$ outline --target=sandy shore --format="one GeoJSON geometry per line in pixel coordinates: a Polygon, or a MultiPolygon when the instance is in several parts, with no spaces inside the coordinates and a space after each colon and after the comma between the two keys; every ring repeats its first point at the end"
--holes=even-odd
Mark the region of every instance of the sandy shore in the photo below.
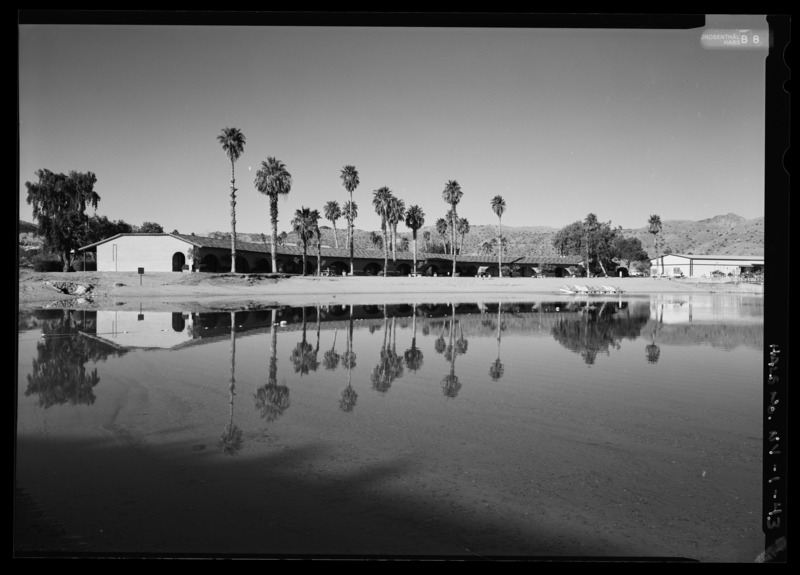
{"type": "Polygon", "coordinates": [[[19,270],[19,308],[32,308],[73,304],[91,309],[146,309],[219,310],[247,308],[254,309],[276,305],[336,304],[438,302],[478,295],[498,301],[563,297],[603,297],[599,296],[565,296],[558,290],[567,284],[594,286],[610,285],[619,288],[628,296],[643,296],[656,293],[763,293],[763,286],[702,282],[698,280],[675,280],[644,278],[521,278],[333,277],[298,276],[279,278],[256,274],[206,274],[150,273],[140,276],[133,272],[38,273],[28,270],[19,270]],[[89,297],[60,294],[47,283],[71,282],[92,287],[89,297]]]}

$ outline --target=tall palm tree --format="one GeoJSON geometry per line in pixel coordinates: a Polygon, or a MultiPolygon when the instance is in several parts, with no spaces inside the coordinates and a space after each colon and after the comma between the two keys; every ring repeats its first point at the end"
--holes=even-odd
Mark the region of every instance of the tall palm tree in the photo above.
{"type": "Polygon", "coordinates": [[[461,236],[461,240],[460,245],[458,251],[460,254],[463,250],[463,244],[465,235],[470,232],[470,224],[467,218],[459,218],[457,226],[457,231],[461,236]]]}
{"type": "Polygon", "coordinates": [[[417,304],[413,303],[412,327],[413,333],[411,347],[405,351],[404,356],[405,363],[409,369],[415,372],[422,367],[424,356],[422,351],[416,347],[417,319],[417,315],[416,310],[417,304]]]}
{"type": "Polygon", "coordinates": [[[254,399],[256,408],[267,422],[272,422],[278,419],[290,405],[290,395],[288,386],[277,384],[277,332],[276,328],[277,310],[272,309],[270,359],[267,383],[255,391],[254,399]]]}
{"type": "MultiPolygon", "coordinates": [[[[662,230],[662,224],[660,216],[656,214],[654,214],[649,217],[648,224],[648,232],[654,236],[654,242],[655,256],[658,265],[659,252],[658,247],[658,235],[662,230]]],[[[662,264],[662,274],[664,273],[663,266],[663,261],[662,264]]]]}
{"type": "Polygon", "coordinates": [[[231,330],[231,361],[229,391],[229,420],[219,440],[219,445],[224,454],[231,455],[236,454],[241,448],[243,444],[243,432],[233,421],[234,395],[235,397],[235,368],[236,346],[236,312],[230,312],[231,330]]]}
{"type": "MultiPolygon", "coordinates": [[[[348,229],[352,228],[353,221],[357,218],[358,212],[357,203],[348,201],[343,206],[342,210],[342,214],[348,223],[348,229]]],[[[349,250],[352,242],[351,234],[348,233],[346,240],[346,248],[349,250]]]]}
{"type": "Polygon", "coordinates": [[[457,219],[457,214],[456,207],[463,195],[460,185],[454,180],[450,180],[446,184],[442,194],[443,200],[451,206],[452,214],[452,218],[450,223],[452,236],[453,255],[452,262],[452,277],[456,276],[456,254],[455,247],[457,219]]]}
{"type": "Polygon", "coordinates": [[[278,197],[287,195],[290,191],[292,184],[292,178],[285,166],[282,162],[273,157],[269,157],[264,161],[262,161],[261,166],[256,175],[255,184],[257,190],[269,197],[270,207],[271,229],[271,262],[273,274],[278,271],[276,253],[278,242],[277,236],[278,214],[278,197]]]}
{"type": "Polygon", "coordinates": [[[436,220],[435,226],[437,233],[441,236],[445,250],[445,254],[447,250],[446,235],[448,230],[448,226],[446,218],[440,218],[436,220]]]}
{"type": "MultiPolygon", "coordinates": [[[[353,192],[360,183],[358,173],[355,167],[351,165],[346,165],[341,171],[340,175],[344,188],[350,193],[350,201],[351,207],[354,206],[353,201],[353,192]]],[[[349,221],[349,232],[348,236],[350,251],[350,274],[353,275],[354,271],[354,265],[353,261],[354,257],[353,238],[353,221],[356,215],[355,211],[352,210],[349,212],[352,217],[349,221]]]]}
{"type": "Polygon", "coordinates": [[[376,213],[381,217],[381,227],[383,239],[383,245],[385,258],[383,271],[384,277],[387,277],[388,257],[388,245],[387,228],[390,209],[393,196],[389,188],[384,186],[373,192],[373,199],[372,203],[376,213]]]}
{"type": "Polygon", "coordinates": [[[450,363],[450,371],[448,375],[444,377],[441,383],[442,390],[444,395],[449,398],[455,398],[462,386],[458,378],[455,374],[455,358],[457,354],[454,344],[455,306],[451,302],[452,313],[452,317],[450,321],[449,334],[449,341],[445,353],[445,357],[450,363]]]}
{"type": "Polygon", "coordinates": [[[396,261],[397,233],[397,226],[405,217],[405,202],[401,199],[396,197],[392,197],[389,208],[388,217],[388,222],[391,227],[391,232],[392,236],[391,240],[393,261],[396,261]]]}
{"type": "Polygon", "coordinates": [[[342,216],[342,211],[337,201],[328,201],[324,207],[325,218],[331,222],[333,226],[334,232],[335,248],[338,249],[338,239],[336,223],[342,216]]]}
{"type": "Polygon", "coordinates": [[[314,237],[319,217],[319,211],[304,207],[296,210],[292,222],[293,231],[298,234],[303,244],[302,267],[303,265],[302,275],[306,276],[306,266],[307,246],[309,241],[314,237]]]}
{"type": "Polygon", "coordinates": [[[356,366],[357,355],[352,351],[353,347],[353,306],[351,303],[350,309],[347,345],[347,350],[342,357],[342,364],[348,371],[348,386],[341,392],[339,405],[343,412],[351,412],[356,404],[357,394],[352,387],[351,372],[356,366]]]}
{"type": "Polygon", "coordinates": [[[491,199],[490,204],[493,211],[498,217],[499,224],[498,247],[498,268],[499,277],[502,277],[502,216],[506,209],[506,203],[503,197],[499,195],[497,195],[491,199]]]}
{"type": "Polygon", "coordinates": [[[234,165],[236,160],[242,155],[245,144],[245,137],[239,129],[234,127],[225,127],[217,138],[218,142],[222,145],[223,150],[231,163],[231,198],[230,202],[231,210],[231,273],[235,273],[236,253],[236,217],[235,213],[236,201],[236,195],[234,165]]]}
{"type": "Polygon", "coordinates": [[[497,332],[496,341],[497,339],[497,357],[490,367],[489,374],[493,381],[498,381],[503,376],[504,370],[504,366],[501,361],[500,354],[502,319],[501,315],[502,313],[502,304],[498,302],[497,332]]]}
{"type": "Polygon", "coordinates": [[[428,243],[430,240],[431,236],[431,232],[428,230],[424,230],[422,234],[423,239],[424,243],[424,249],[427,253],[428,249],[428,243]]]}
{"type": "Polygon", "coordinates": [[[405,225],[412,230],[413,244],[413,272],[417,273],[417,238],[418,230],[425,224],[425,215],[423,210],[417,205],[411,205],[406,214],[405,225]]]}

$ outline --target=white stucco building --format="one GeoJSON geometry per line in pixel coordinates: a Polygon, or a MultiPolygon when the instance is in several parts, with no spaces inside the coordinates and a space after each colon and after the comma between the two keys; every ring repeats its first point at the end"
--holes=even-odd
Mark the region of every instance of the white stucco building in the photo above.
{"type": "Polygon", "coordinates": [[[764,270],[764,256],[728,255],[704,255],[682,254],[670,254],[651,259],[650,276],[663,275],[670,277],[680,276],[691,277],[711,277],[712,273],[716,271],[726,276],[731,275],[736,276],[745,271],[759,272],[764,270]]]}

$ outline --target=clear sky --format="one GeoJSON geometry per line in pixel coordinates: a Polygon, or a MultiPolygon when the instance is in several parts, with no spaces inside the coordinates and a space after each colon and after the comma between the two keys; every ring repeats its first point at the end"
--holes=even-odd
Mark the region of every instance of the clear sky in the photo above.
{"type": "MultiPolygon", "coordinates": [[[[764,83],[766,50],[707,49],[700,42],[704,28],[689,30],[639,30],[492,28],[167,26],[28,24],[19,26],[19,216],[33,222],[25,186],[41,167],[55,172],[92,171],[97,175],[98,214],[137,225],[150,220],[185,234],[230,230],[229,196],[230,164],[216,139],[224,127],[237,126],[247,138],[244,153],[236,164],[238,232],[269,233],[268,201],[254,187],[255,172],[268,155],[284,161],[293,178],[291,193],[279,203],[279,230],[288,230],[294,209],[304,206],[321,210],[328,200],[348,201],[338,173],[346,163],[357,167],[362,182],[353,195],[359,207],[358,229],[377,230],[380,222],[371,206],[372,191],[386,185],[408,205],[421,205],[429,225],[448,211],[441,194],[448,180],[457,180],[464,194],[457,211],[473,225],[496,224],[489,199],[502,194],[508,205],[503,224],[561,227],[595,212],[600,220],[628,228],[644,226],[651,213],[670,219],[697,220],[732,212],[748,218],[764,216],[764,83]]],[[[768,28],[764,16],[726,23],[738,28],[768,28]]]]}

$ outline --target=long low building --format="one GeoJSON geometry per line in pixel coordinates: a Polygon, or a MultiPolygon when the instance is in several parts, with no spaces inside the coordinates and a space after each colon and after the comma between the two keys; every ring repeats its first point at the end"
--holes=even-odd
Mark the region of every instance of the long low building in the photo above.
{"type": "Polygon", "coordinates": [[[726,276],[737,276],[745,272],[751,272],[755,273],[762,272],[764,267],[764,256],[721,255],[670,254],[651,259],[650,276],[663,275],[669,277],[681,276],[688,277],[711,277],[715,271],[726,276]]]}
{"type": "MultiPolygon", "coordinates": [[[[132,233],[116,235],[80,248],[84,252],[96,252],[97,271],[136,271],[140,268],[153,272],[177,272],[186,271],[229,272],[231,268],[231,251],[230,240],[191,235],[164,233],[132,233]]],[[[582,272],[582,260],[577,257],[509,256],[503,263],[511,263],[519,276],[532,277],[544,274],[559,277],[568,277],[582,272]]],[[[266,273],[272,271],[270,244],[237,242],[236,271],[242,273],[266,273]]],[[[464,276],[476,276],[482,266],[489,275],[498,276],[497,256],[457,255],[457,274],[464,276]]],[[[354,273],[361,275],[379,275],[383,273],[384,255],[382,250],[354,249],[354,273]]],[[[452,255],[417,252],[418,273],[425,275],[447,275],[452,272],[452,255]]],[[[350,253],[348,249],[321,247],[322,270],[334,275],[343,275],[350,272],[350,253]]],[[[285,273],[302,273],[302,246],[283,245],[276,249],[277,272],[285,273]]],[[[396,275],[410,275],[413,265],[413,252],[398,251],[395,258],[389,257],[387,272],[396,275]]],[[[317,249],[309,246],[306,259],[306,273],[315,273],[317,265],[317,249]]]]}

